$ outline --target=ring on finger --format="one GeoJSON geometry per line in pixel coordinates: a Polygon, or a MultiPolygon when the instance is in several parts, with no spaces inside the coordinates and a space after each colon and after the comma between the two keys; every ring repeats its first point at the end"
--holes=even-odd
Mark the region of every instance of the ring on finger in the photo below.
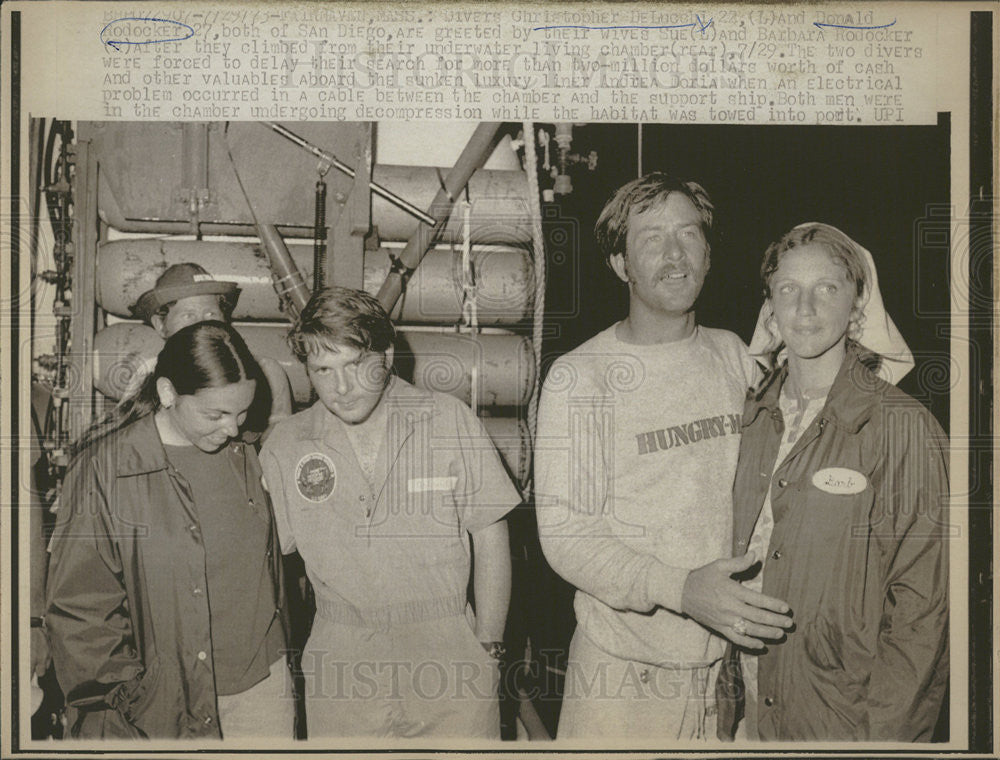
{"type": "Polygon", "coordinates": [[[734,631],[740,635],[745,636],[747,633],[747,621],[741,617],[735,621],[732,627],[734,631]]]}

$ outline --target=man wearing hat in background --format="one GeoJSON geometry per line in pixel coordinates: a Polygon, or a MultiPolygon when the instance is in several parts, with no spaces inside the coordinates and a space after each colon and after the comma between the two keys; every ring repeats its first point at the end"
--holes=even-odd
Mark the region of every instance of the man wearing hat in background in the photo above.
{"type": "MultiPolygon", "coordinates": [[[[198,322],[214,320],[229,323],[241,289],[234,282],[217,280],[197,263],[180,263],[168,267],[157,279],[154,287],[142,294],[131,309],[133,314],[148,324],[165,340],[182,328],[198,322]]],[[[257,357],[269,387],[271,402],[267,428],[292,414],[292,400],[290,384],[286,373],[279,363],[271,357],[257,357]]],[[[156,358],[138,368],[124,395],[129,395],[141,385],[142,380],[155,364],[156,358]]]]}

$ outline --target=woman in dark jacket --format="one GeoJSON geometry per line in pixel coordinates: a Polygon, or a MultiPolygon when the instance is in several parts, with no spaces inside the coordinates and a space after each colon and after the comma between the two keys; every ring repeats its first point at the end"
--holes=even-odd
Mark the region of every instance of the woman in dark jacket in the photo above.
{"type": "MultiPolygon", "coordinates": [[[[897,380],[912,366],[912,356],[883,309],[871,254],[837,229],[820,223],[797,226],[767,250],[762,268],[766,301],[750,353],[769,353],[777,365],[745,407],[739,463],[734,489],[734,555],[753,552],[763,569],[745,584],[788,602],[797,626],[761,653],[730,647],[719,683],[720,736],[731,739],[743,714],[737,737],[765,740],[930,740],[940,710],[948,677],[947,438],[928,410],[884,379],[897,380]]],[[[753,626],[740,619],[733,628],[754,635],[753,626]]]]}
{"type": "Polygon", "coordinates": [[[203,322],[180,330],[166,341],[155,368],[138,394],[125,401],[83,436],[66,478],[51,546],[46,618],[57,678],[68,699],[70,734],[75,737],[226,738],[249,736],[291,737],[294,711],[289,674],[283,659],[286,638],[283,597],[273,517],[255,451],[237,439],[262,373],[238,333],[220,322],[203,322]]]}

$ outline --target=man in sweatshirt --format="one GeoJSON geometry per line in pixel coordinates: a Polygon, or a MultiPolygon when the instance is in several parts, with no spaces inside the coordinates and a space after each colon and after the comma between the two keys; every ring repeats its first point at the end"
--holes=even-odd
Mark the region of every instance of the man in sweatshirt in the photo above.
{"type": "Polygon", "coordinates": [[[734,577],[754,565],[753,555],[729,559],[732,525],[732,491],[746,390],[758,380],[758,369],[735,333],[698,326],[693,308],[709,268],[712,203],[702,186],[655,171],[618,189],[602,211],[594,231],[610,267],[629,290],[629,315],[555,362],[543,387],[536,447],[536,500],[542,549],[553,568],[578,589],[575,600],[577,627],[570,647],[558,737],[694,740],[715,737],[715,685],[726,639],[754,649],[779,638],[790,623],[787,604],[742,587],[734,577]]]}

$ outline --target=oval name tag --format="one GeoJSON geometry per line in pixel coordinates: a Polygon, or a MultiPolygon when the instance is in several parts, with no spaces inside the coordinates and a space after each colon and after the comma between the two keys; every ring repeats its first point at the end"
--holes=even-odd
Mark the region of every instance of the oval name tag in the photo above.
{"type": "Polygon", "coordinates": [[[852,469],[839,467],[832,467],[819,470],[812,477],[813,485],[825,492],[840,495],[847,495],[861,493],[866,487],[868,482],[866,476],[852,469]]]}

